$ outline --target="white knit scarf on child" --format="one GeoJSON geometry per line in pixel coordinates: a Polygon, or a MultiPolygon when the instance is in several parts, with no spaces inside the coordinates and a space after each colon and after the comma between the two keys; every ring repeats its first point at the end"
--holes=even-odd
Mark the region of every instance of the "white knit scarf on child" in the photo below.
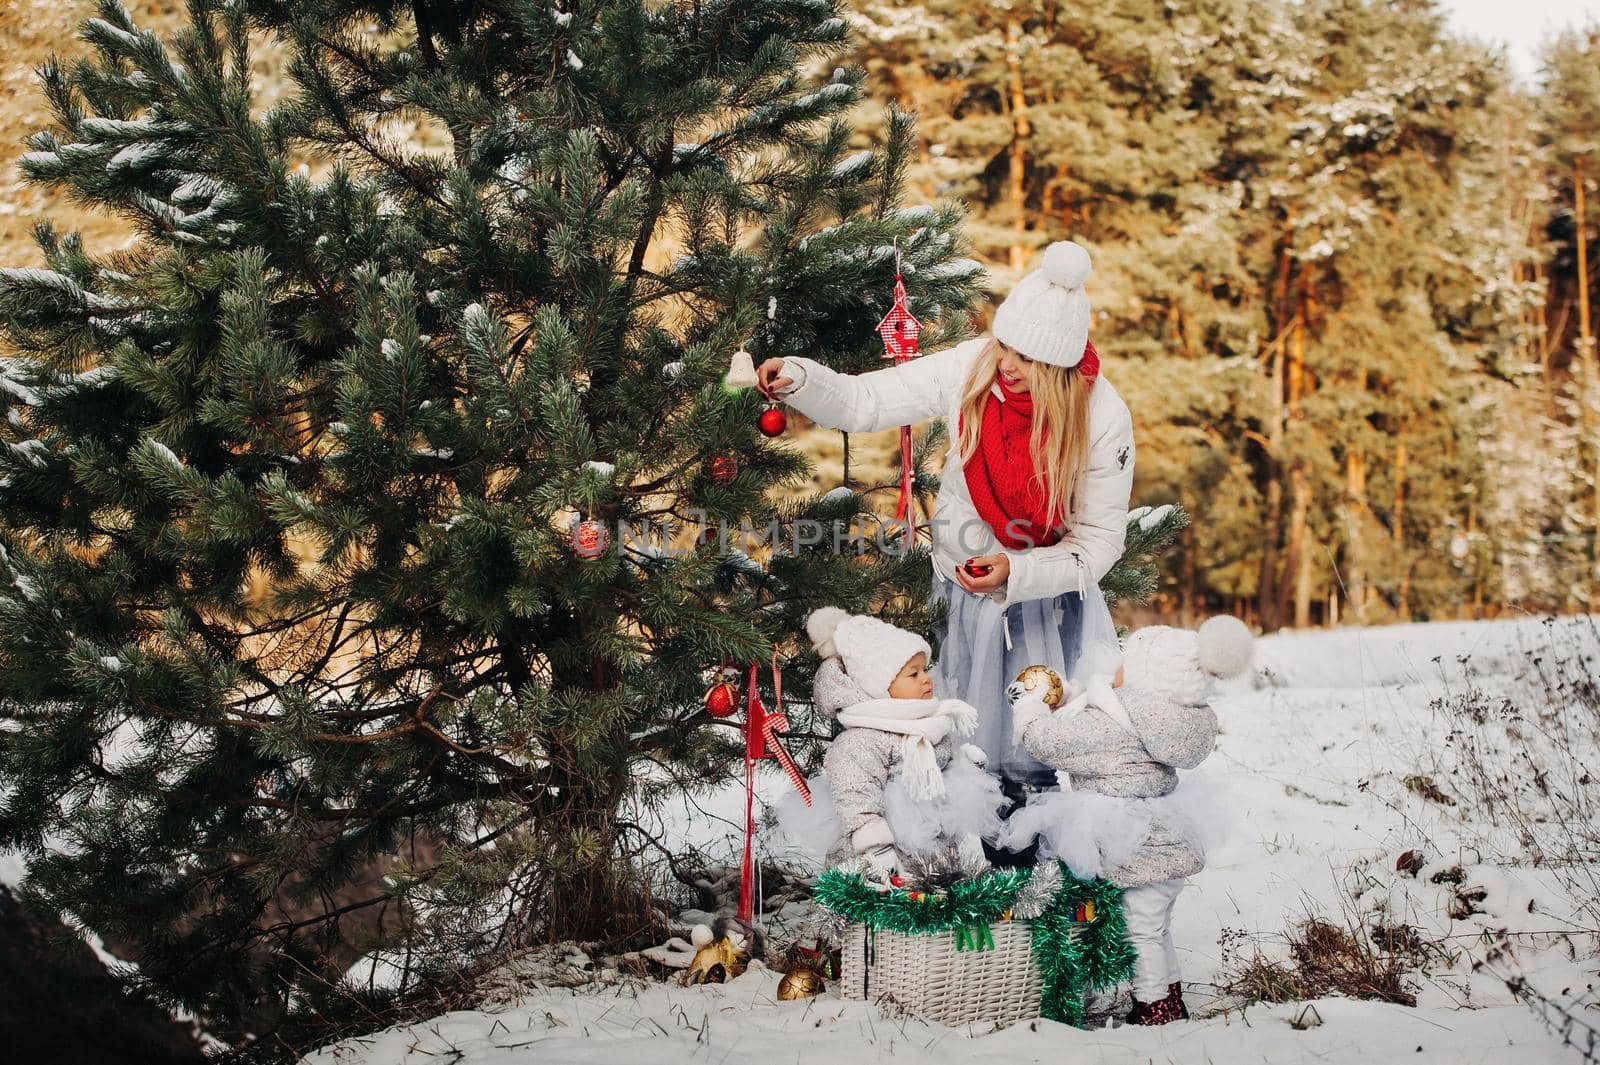
{"type": "Polygon", "coordinates": [[[944,785],[933,747],[953,731],[959,735],[968,735],[976,729],[977,709],[958,699],[906,699],[888,698],[870,700],[845,708],[836,716],[839,723],[848,728],[867,728],[902,735],[902,773],[908,794],[915,799],[934,799],[944,795],[944,785]]]}

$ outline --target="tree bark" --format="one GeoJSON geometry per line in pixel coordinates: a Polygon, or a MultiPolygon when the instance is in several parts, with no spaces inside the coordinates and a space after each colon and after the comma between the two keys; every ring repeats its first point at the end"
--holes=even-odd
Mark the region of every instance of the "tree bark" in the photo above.
{"type": "Polygon", "coordinates": [[[1402,424],[1397,436],[1394,465],[1395,479],[1392,537],[1400,577],[1397,598],[1397,611],[1402,618],[1409,620],[1410,566],[1405,556],[1405,544],[1404,527],[1406,480],[1408,456],[1405,428],[1402,424]]]}
{"type": "Polygon", "coordinates": [[[1276,594],[1278,575],[1278,542],[1281,534],[1282,514],[1282,481],[1278,465],[1282,436],[1281,413],[1283,346],[1281,341],[1275,345],[1271,383],[1272,409],[1269,427],[1268,468],[1265,495],[1266,512],[1263,527],[1263,548],[1258,585],[1257,606],[1263,631],[1273,631],[1278,625],[1276,594]]]}
{"type": "Polygon", "coordinates": [[[1292,207],[1286,211],[1277,275],[1274,286],[1273,312],[1270,319],[1278,334],[1272,346],[1267,425],[1265,508],[1263,527],[1263,547],[1257,594],[1257,607],[1261,627],[1265,632],[1278,628],[1280,615],[1277,608],[1279,539],[1282,531],[1282,451],[1284,431],[1284,406],[1285,340],[1283,335],[1291,261],[1290,254],[1294,213],[1292,207]]]}
{"type": "MultiPolygon", "coordinates": [[[[1303,455],[1296,454],[1290,469],[1290,514],[1283,575],[1280,584],[1278,617],[1287,616],[1292,599],[1294,625],[1301,629],[1309,625],[1312,562],[1307,540],[1311,488],[1303,455]]],[[[1302,401],[1305,385],[1306,304],[1303,297],[1296,308],[1294,322],[1289,335],[1286,372],[1285,435],[1299,434],[1303,418],[1302,401]]]]}
{"type": "Polygon", "coordinates": [[[1303,462],[1297,461],[1291,472],[1291,487],[1292,509],[1288,558],[1292,560],[1293,586],[1293,615],[1295,628],[1309,627],[1313,568],[1313,558],[1308,541],[1308,513],[1311,490],[1303,462]]]}
{"type": "Polygon", "coordinates": [[[1600,402],[1600,363],[1597,356],[1592,328],[1587,260],[1586,195],[1582,156],[1575,156],[1573,162],[1575,219],[1576,225],[1579,345],[1587,394],[1581,401],[1583,437],[1590,442],[1593,460],[1591,495],[1592,522],[1591,563],[1588,584],[1587,606],[1592,611],[1600,602],[1600,440],[1596,440],[1595,408],[1600,402]]]}
{"type": "Polygon", "coordinates": [[[1010,17],[1006,26],[1009,101],[1013,126],[1013,138],[1009,151],[1009,192],[1012,209],[1012,241],[1009,254],[1009,264],[1013,270],[1022,270],[1025,260],[1024,246],[1026,199],[1025,170],[1027,143],[1031,133],[1027,102],[1022,79],[1021,54],[1021,25],[1017,18],[1010,17]]]}
{"type": "Polygon", "coordinates": [[[1347,578],[1349,604],[1358,624],[1364,622],[1367,576],[1365,533],[1369,515],[1366,493],[1366,476],[1364,456],[1357,445],[1352,444],[1346,456],[1346,488],[1348,499],[1346,515],[1348,554],[1347,578]]]}

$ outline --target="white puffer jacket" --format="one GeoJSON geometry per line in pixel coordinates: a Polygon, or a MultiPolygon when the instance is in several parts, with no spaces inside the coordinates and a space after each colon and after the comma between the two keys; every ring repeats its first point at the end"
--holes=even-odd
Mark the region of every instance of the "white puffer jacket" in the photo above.
{"type": "Polygon", "coordinates": [[[1010,558],[1008,583],[990,594],[1000,606],[1072,592],[1086,595],[1122,555],[1135,458],[1131,416],[1124,402],[1102,373],[1092,386],[1090,406],[1090,452],[1086,477],[1065,535],[1057,544],[1022,550],[1005,550],[976,510],[966,486],[958,447],[959,401],[966,374],[986,342],[982,337],[891,367],[858,375],[844,375],[807,357],[785,357],[782,375],[795,380],[781,399],[820,424],[850,432],[876,431],[944,416],[951,439],[934,511],[933,567],[940,577],[952,581],[956,570],[968,557],[1003,552],[1010,558]]]}

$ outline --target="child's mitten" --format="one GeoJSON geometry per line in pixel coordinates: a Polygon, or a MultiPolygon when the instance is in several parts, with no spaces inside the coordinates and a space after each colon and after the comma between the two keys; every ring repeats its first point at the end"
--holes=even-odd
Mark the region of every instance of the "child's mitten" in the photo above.
{"type": "Polygon", "coordinates": [[[880,845],[868,849],[860,853],[860,857],[867,865],[873,874],[872,878],[888,885],[892,878],[900,875],[904,864],[896,848],[889,845],[880,845]]]}
{"type": "Polygon", "coordinates": [[[1049,706],[1019,681],[1013,681],[1005,690],[1008,701],[1012,707],[1013,721],[1013,740],[1020,743],[1028,730],[1038,721],[1048,716],[1050,712],[1049,706]]]}

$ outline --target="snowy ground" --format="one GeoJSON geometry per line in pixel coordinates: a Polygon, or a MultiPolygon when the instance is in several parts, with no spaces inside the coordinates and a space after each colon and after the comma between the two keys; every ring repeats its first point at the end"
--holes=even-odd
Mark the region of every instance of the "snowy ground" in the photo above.
{"type": "MultiPolygon", "coordinates": [[[[1234,838],[1179,901],[1176,929],[1192,1009],[1217,1011],[1210,1018],[1154,1029],[1118,1027],[1084,1032],[1044,1021],[989,1033],[947,1030],[829,995],[793,1004],[774,1000],[778,975],[759,966],[726,986],[687,988],[657,983],[533,989],[482,1011],[460,1012],[327,1047],[305,1060],[318,1063],[513,1062],[765,1062],[968,1061],[1204,1062],[1387,1061],[1473,1063],[1581,1060],[1493,975],[1471,969],[1503,928],[1514,948],[1497,970],[1521,975],[1546,997],[1596,1019],[1597,945],[1588,870],[1556,865],[1560,816],[1594,799],[1595,722],[1567,718],[1558,685],[1600,672],[1600,641],[1590,618],[1559,621],[1441,624],[1277,636],[1261,641],[1255,677],[1233,683],[1216,701],[1224,733],[1207,769],[1225,776],[1237,796],[1241,819],[1234,838]],[[1270,957],[1281,956],[1283,930],[1311,912],[1335,919],[1412,925],[1442,951],[1412,979],[1418,1007],[1331,998],[1314,1003],[1322,1025],[1297,1030],[1300,1004],[1239,1007],[1212,994],[1226,963],[1218,938],[1234,929],[1270,957]],[[1406,851],[1416,852],[1415,876],[1395,868],[1406,851]],[[1506,788],[1495,805],[1480,797],[1506,788]],[[1536,776],[1542,788],[1519,787],[1536,776]]],[[[683,838],[731,849],[742,814],[740,795],[730,791],[687,806],[673,818],[683,838]]],[[[784,784],[769,777],[762,793],[774,797],[784,784]]]]}
{"type": "MultiPolygon", "coordinates": [[[[1268,1062],[1404,1060],[1431,1063],[1579,1061],[1495,975],[1471,968],[1503,930],[1513,950],[1494,964],[1596,1024],[1597,957],[1593,833],[1571,835],[1574,810],[1593,826],[1597,760],[1595,705],[1566,699],[1563,687],[1600,675],[1600,639],[1591,618],[1445,625],[1281,635],[1260,642],[1256,676],[1235,682],[1215,701],[1224,732],[1206,770],[1224,776],[1237,797],[1241,820],[1232,839],[1180,899],[1175,927],[1192,1009],[1210,1018],[1153,1029],[1118,1027],[1085,1032],[1043,1021],[990,1033],[953,1031],[828,995],[801,1003],[776,1002],[777,974],[758,966],[726,986],[693,987],[621,981],[581,988],[525,987],[481,1011],[460,1012],[328,1046],[305,1060],[318,1063],[547,1062],[864,1062],[881,1058],[912,1061],[1268,1062]],[[1331,998],[1314,1003],[1323,1024],[1302,1031],[1291,1025],[1302,1005],[1240,1007],[1213,992],[1229,964],[1218,942],[1227,929],[1270,957],[1283,955],[1283,930],[1311,912],[1360,925],[1410,925],[1438,949],[1412,982],[1418,1007],[1331,998]],[[1588,864],[1565,862],[1565,853],[1587,848],[1588,864]],[[1395,866],[1410,851],[1412,875],[1395,866]]],[[[679,838],[731,855],[744,809],[737,789],[672,813],[679,838]]],[[[763,794],[774,798],[786,784],[776,774],[763,780],[763,794]]]]}

